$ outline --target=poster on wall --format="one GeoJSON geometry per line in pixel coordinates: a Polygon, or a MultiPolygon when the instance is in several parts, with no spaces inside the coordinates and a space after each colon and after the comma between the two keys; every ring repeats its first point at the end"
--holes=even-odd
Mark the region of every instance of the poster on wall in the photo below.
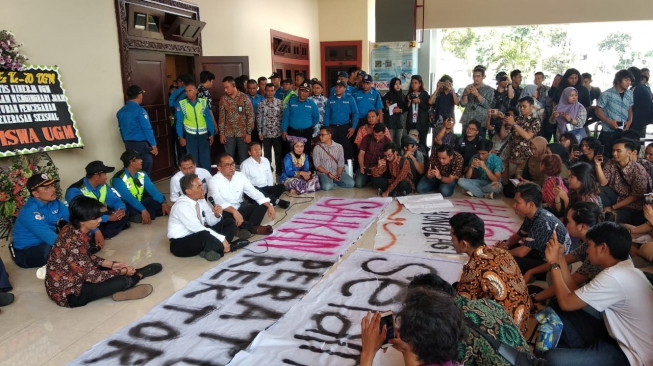
{"type": "Polygon", "coordinates": [[[40,149],[47,151],[83,147],[83,143],[62,83],[58,67],[40,66],[26,66],[20,71],[13,71],[0,69],[0,157],[6,157],[21,154],[35,153],[40,149]]]}
{"type": "Polygon", "coordinates": [[[371,68],[370,73],[373,77],[374,82],[373,86],[379,90],[388,90],[391,79],[397,77],[401,80],[403,89],[408,90],[409,83],[411,76],[418,73],[418,48],[416,42],[385,42],[381,43],[373,43],[371,49],[371,68]]]}

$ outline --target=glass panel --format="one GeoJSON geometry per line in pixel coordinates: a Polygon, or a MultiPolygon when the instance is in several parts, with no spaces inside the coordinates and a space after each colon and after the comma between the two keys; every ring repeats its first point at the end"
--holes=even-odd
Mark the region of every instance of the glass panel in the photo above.
{"type": "Polygon", "coordinates": [[[134,26],[135,29],[140,30],[145,30],[146,20],[148,16],[146,14],[140,13],[135,13],[134,26]]]}
{"type": "Polygon", "coordinates": [[[159,31],[159,17],[155,17],[150,15],[148,15],[148,19],[147,30],[151,32],[155,32],[158,33],[159,31]]]}
{"type": "Polygon", "coordinates": [[[183,36],[184,32],[187,30],[188,26],[187,24],[182,24],[184,23],[180,24],[178,28],[174,34],[174,35],[179,36],[183,36]]]}
{"type": "Polygon", "coordinates": [[[199,27],[191,25],[188,25],[186,30],[184,31],[183,36],[183,37],[192,38],[194,37],[196,32],[198,31],[199,27]]]}
{"type": "Polygon", "coordinates": [[[345,50],[345,56],[348,57],[353,57],[354,55],[354,49],[349,48],[345,50]]]}
{"type": "Polygon", "coordinates": [[[337,58],[338,56],[338,51],[335,49],[331,49],[327,52],[329,52],[329,57],[332,58],[337,58]]]}

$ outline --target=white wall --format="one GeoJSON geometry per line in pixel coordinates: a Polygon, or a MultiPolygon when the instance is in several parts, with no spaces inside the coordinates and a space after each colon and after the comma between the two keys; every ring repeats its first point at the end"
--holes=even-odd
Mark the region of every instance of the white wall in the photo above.
{"type": "Polygon", "coordinates": [[[200,19],[207,23],[202,32],[202,40],[203,52],[204,56],[249,56],[249,76],[255,79],[261,76],[269,77],[273,69],[272,63],[270,29],[300,37],[307,38],[310,44],[309,50],[311,66],[310,73],[312,77],[320,77],[320,57],[318,15],[318,0],[190,0],[200,7],[200,19]]]}
{"type": "MultiPolygon", "coordinates": [[[[319,0],[319,42],[346,41],[362,41],[362,69],[369,72],[369,52],[370,33],[368,26],[370,20],[374,24],[374,13],[369,13],[369,2],[374,6],[374,0],[319,0]]],[[[372,37],[374,32],[374,27],[372,30],[372,37]]]]}
{"type": "Polygon", "coordinates": [[[12,31],[19,42],[25,43],[21,50],[29,59],[28,63],[38,65],[59,65],[63,84],[84,143],[86,148],[49,152],[60,171],[61,183],[63,189],[83,176],[86,164],[93,160],[103,160],[107,165],[120,166],[119,157],[124,150],[117,126],[115,115],[123,103],[118,40],[114,0],[2,0],[2,10],[0,14],[0,28],[12,31]]]}

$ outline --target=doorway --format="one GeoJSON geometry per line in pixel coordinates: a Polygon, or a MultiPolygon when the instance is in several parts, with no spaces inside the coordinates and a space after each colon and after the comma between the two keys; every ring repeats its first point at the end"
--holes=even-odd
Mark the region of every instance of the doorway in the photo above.
{"type": "Polygon", "coordinates": [[[362,41],[340,41],[336,42],[320,42],[321,55],[322,75],[325,88],[328,92],[337,80],[337,73],[340,71],[346,71],[351,67],[355,66],[360,68],[362,64],[362,41]]]}

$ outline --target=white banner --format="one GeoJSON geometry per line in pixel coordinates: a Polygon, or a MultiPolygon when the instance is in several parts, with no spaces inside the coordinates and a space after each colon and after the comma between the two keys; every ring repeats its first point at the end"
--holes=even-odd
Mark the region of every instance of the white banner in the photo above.
{"type": "Polygon", "coordinates": [[[413,213],[395,201],[388,206],[377,224],[377,231],[374,249],[383,252],[393,252],[424,255],[424,254],[439,255],[456,254],[451,241],[449,219],[458,212],[471,212],[476,214],[485,222],[486,243],[492,245],[498,240],[507,239],[518,230],[523,221],[514,213],[513,209],[501,201],[492,201],[481,199],[449,199],[457,211],[447,211],[417,214],[413,213]]]}
{"type": "MultiPolygon", "coordinates": [[[[436,271],[446,280],[452,283],[457,280],[462,269],[462,263],[447,260],[387,253],[383,254],[359,248],[348,258],[327,278],[312,290],[282,318],[275,324],[258,335],[247,352],[241,352],[229,365],[234,366],[291,365],[301,366],[316,365],[325,366],[332,365],[336,366],[357,365],[362,347],[360,323],[368,311],[398,311],[408,284],[415,275],[436,271]]],[[[375,366],[403,365],[403,360],[400,353],[390,348],[386,354],[379,352],[375,360],[375,366]]]]}
{"type": "Polygon", "coordinates": [[[192,365],[217,366],[227,364],[239,350],[245,349],[259,332],[274,323],[304,296],[324,274],[369,227],[392,199],[386,198],[361,199],[323,198],[275,230],[274,234],[266,238],[269,248],[268,252],[264,243],[250,245],[251,249],[263,254],[256,254],[245,250],[210,270],[157,306],[141,319],[99,343],[74,361],[71,365],[192,365]]]}

